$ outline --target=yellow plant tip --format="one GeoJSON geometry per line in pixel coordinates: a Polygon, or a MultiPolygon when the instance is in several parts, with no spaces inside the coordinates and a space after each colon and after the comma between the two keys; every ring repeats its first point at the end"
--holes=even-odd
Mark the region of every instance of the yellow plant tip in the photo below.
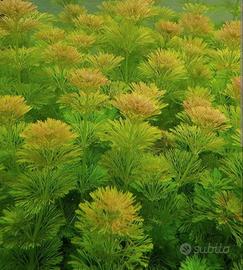
{"type": "Polygon", "coordinates": [[[240,199],[232,192],[227,192],[225,191],[220,193],[220,192],[216,194],[215,198],[214,198],[216,203],[220,208],[219,219],[220,219],[222,223],[229,223],[231,219],[232,218],[240,222],[243,222],[242,208],[241,205],[242,205],[240,199]],[[228,216],[230,213],[230,217],[228,216]]]}
{"type": "Polygon", "coordinates": [[[47,62],[55,64],[64,68],[67,66],[74,66],[80,63],[82,59],[80,54],[75,47],[74,47],[60,43],[56,43],[51,45],[46,48],[44,52],[44,56],[47,62]]]}
{"type": "Polygon", "coordinates": [[[160,105],[157,101],[152,99],[147,96],[142,95],[135,92],[133,92],[129,94],[123,94],[115,98],[115,100],[111,103],[117,108],[118,108],[123,115],[130,119],[141,119],[141,120],[150,118],[151,117],[160,114],[160,105]]]}
{"type": "Polygon", "coordinates": [[[156,30],[165,37],[168,38],[172,38],[172,37],[180,35],[181,31],[182,30],[180,25],[174,22],[169,21],[165,21],[163,20],[158,22],[157,22],[155,26],[156,30]]]}
{"type": "Polygon", "coordinates": [[[98,92],[94,92],[88,93],[81,91],[78,92],[80,93],[73,93],[67,94],[63,96],[60,98],[60,102],[64,107],[71,108],[74,112],[78,112],[82,114],[86,114],[91,113],[96,110],[98,110],[103,107],[108,103],[108,96],[105,95],[98,92]]]}
{"type": "Polygon", "coordinates": [[[155,68],[155,70],[159,70],[157,71],[163,70],[172,72],[174,67],[175,68],[177,65],[181,66],[182,64],[179,59],[177,53],[173,51],[168,51],[160,49],[158,49],[158,50],[151,54],[148,61],[150,65],[151,66],[155,68]]]}
{"type": "Polygon", "coordinates": [[[228,48],[224,48],[226,49],[220,49],[212,51],[211,51],[210,55],[212,58],[212,64],[211,64],[214,69],[220,71],[225,70],[229,70],[232,72],[240,74],[240,57],[241,57],[239,49],[235,50],[232,50],[228,48]]]}
{"type": "Polygon", "coordinates": [[[91,47],[96,41],[96,37],[95,36],[91,34],[87,34],[83,32],[79,32],[78,31],[70,33],[67,37],[68,42],[73,46],[77,48],[82,50],[83,49],[87,49],[91,47]]]}
{"type": "Polygon", "coordinates": [[[118,1],[118,2],[114,8],[115,13],[121,16],[121,17],[135,21],[139,21],[146,18],[156,15],[155,9],[153,5],[155,1],[151,0],[126,0],[124,1],[118,1]]]}
{"type": "Polygon", "coordinates": [[[199,14],[189,13],[184,13],[186,14],[182,15],[179,21],[180,26],[182,27],[183,31],[185,34],[189,34],[193,36],[202,36],[211,34],[213,30],[213,26],[212,23],[209,18],[203,15],[199,14]]]}
{"type": "Polygon", "coordinates": [[[224,114],[219,110],[209,106],[197,106],[186,109],[185,110],[188,116],[190,117],[191,121],[197,125],[201,126],[202,128],[206,128],[214,130],[224,130],[228,128],[227,124],[228,120],[224,114]]]}
{"type": "Polygon", "coordinates": [[[64,40],[65,36],[65,31],[63,29],[57,28],[51,27],[53,28],[47,28],[40,31],[36,33],[36,38],[50,44],[56,43],[60,41],[64,40]]]}
{"type": "Polygon", "coordinates": [[[189,117],[193,123],[203,128],[214,130],[224,130],[228,128],[228,120],[224,114],[220,110],[213,107],[212,104],[213,98],[208,90],[208,89],[200,87],[193,88],[189,88],[187,93],[186,98],[183,103],[184,108],[186,113],[189,117]]]}
{"type": "Polygon", "coordinates": [[[174,47],[172,48],[179,48],[182,53],[185,54],[184,57],[185,61],[189,62],[197,58],[207,55],[208,51],[207,47],[207,43],[201,38],[195,37],[194,38],[189,36],[190,37],[182,38],[184,39],[180,38],[176,39],[175,38],[171,40],[170,45],[174,47]]]}
{"type": "Polygon", "coordinates": [[[100,88],[108,83],[108,79],[97,69],[85,68],[81,68],[83,69],[77,69],[70,72],[70,76],[69,79],[71,84],[84,91],[96,91],[100,89],[100,88]]]}
{"type": "Polygon", "coordinates": [[[31,47],[27,48],[23,47],[18,49],[18,55],[16,55],[16,51],[13,49],[9,49],[4,51],[5,55],[5,62],[7,59],[6,65],[11,65],[16,69],[22,68],[20,69],[22,69],[30,67],[32,65],[34,66],[38,61],[39,60],[39,56],[38,54],[39,52],[37,48],[35,47],[31,47]]]}
{"type": "Polygon", "coordinates": [[[59,120],[52,119],[48,118],[47,120],[43,121],[38,121],[34,123],[28,125],[21,135],[22,139],[23,137],[26,145],[31,148],[38,149],[53,149],[61,147],[72,143],[77,136],[72,132],[70,127],[65,123],[64,123],[59,120]]]}
{"type": "Polygon", "coordinates": [[[168,50],[158,49],[156,51],[151,53],[148,57],[147,61],[141,64],[139,68],[144,75],[149,78],[155,78],[162,81],[164,80],[169,81],[173,81],[181,79],[185,77],[186,73],[186,72],[183,60],[181,60],[178,53],[172,50],[168,50]]]}
{"type": "Polygon", "coordinates": [[[0,124],[10,124],[16,121],[21,119],[29,110],[30,112],[31,107],[27,105],[25,100],[24,97],[20,96],[14,96],[7,95],[3,96],[0,96],[0,124]]]}
{"type": "Polygon", "coordinates": [[[100,188],[91,194],[92,202],[81,203],[79,206],[82,213],[83,217],[87,223],[83,224],[86,226],[90,226],[90,228],[94,228],[99,231],[116,235],[120,235],[127,236],[132,235],[137,228],[137,223],[144,221],[138,216],[141,206],[135,202],[135,198],[133,196],[130,192],[122,192],[118,191],[116,187],[106,187],[104,188],[100,188]]]}
{"type": "Polygon", "coordinates": [[[143,82],[140,82],[136,83],[132,83],[131,85],[131,89],[136,93],[147,97],[152,99],[159,100],[164,96],[165,92],[165,91],[159,89],[154,83],[148,84],[147,84],[143,82]]]}
{"type": "Polygon", "coordinates": [[[59,16],[62,21],[66,23],[71,23],[79,16],[87,13],[87,10],[83,7],[79,5],[75,4],[68,4],[66,5],[65,5],[63,10],[60,14],[60,16],[59,16]]]}
{"type": "Polygon", "coordinates": [[[229,21],[231,22],[226,22],[221,29],[217,32],[216,33],[216,38],[220,40],[222,43],[231,48],[235,48],[239,49],[240,48],[241,38],[241,22],[239,21],[229,21]]]}
{"type": "Polygon", "coordinates": [[[83,14],[79,16],[74,20],[74,22],[77,27],[79,27],[93,31],[100,31],[104,24],[104,20],[101,16],[88,14],[83,14]]]}
{"type": "Polygon", "coordinates": [[[232,78],[232,79],[230,84],[228,84],[226,92],[228,94],[234,99],[238,102],[240,102],[241,94],[241,77],[236,77],[232,78]]]}
{"type": "Polygon", "coordinates": [[[103,130],[99,131],[99,138],[103,141],[110,141],[113,149],[118,149],[129,150],[129,152],[132,148],[135,152],[148,149],[151,149],[155,142],[161,138],[161,132],[156,126],[151,126],[148,122],[138,121],[132,121],[129,119],[121,120],[109,121],[103,126],[103,130]]]}
{"type": "Polygon", "coordinates": [[[119,66],[124,59],[124,58],[120,56],[116,56],[112,54],[99,52],[97,55],[91,55],[87,57],[87,60],[93,67],[98,69],[104,72],[108,72],[114,69],[119,66]]]}
{"type": "Polygon", "coordinates": [[[213,99],[208,89],[206,88],[198,87],[194,87],[196,88],[189,87],[186,94],[186,98],[183,103],[184,108],[187,109],[197,106],[211,106],[213,99]]]}
{"type": "MultiPolygon", "coordinates": [[[[4,14],[4,16],[17,20],[18,20],[24,16],[34,12],[36,11],[36,6],[30,2],[29,1],[15,0],[4,0],[0,1],[0,14],[4,14]]],[[[0,22],[2,19],[4,18],[0,18],[0,22]]]]}
{"type": "Polygon", "coordinates": [[[189,110],[194,107],[209,107],[211,106],[211,102],[207,99],[203,98],[199,96],[196,96],[189,98],[183,102],[183,107],[184,105],[185,110],[189,110]]]}
{"type": "Polygon", "coordinates": [[[197,81],[202,81],[206,82],[212,78],[212,72],[208,66],[199,62],[197,64],[196,62],[192,69],[188,71],[192,79],[192,80],[197,81]]]}
{"type": "Polygon", "coordinates": [[[27,32],[32,30],[36,28],[40,25],[40,20],[42,16],[42,14],[38,13],[35,6],[31,3],[26,1],[16,0],[3,0],[5,1],[0,1],[0,14],[2,14],[2,16],[0,16],[0,29],[5,31],[6,34],[11,35],[18,35],[20,36],[27,32]]]}

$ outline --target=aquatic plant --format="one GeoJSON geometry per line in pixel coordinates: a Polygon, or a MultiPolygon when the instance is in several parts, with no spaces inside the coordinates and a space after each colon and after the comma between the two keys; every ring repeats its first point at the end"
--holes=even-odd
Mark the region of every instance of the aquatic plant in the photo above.
{"type": "Polygon", "coordinates": [[[162,5],[162,1],[144,0],[108,0],[103,2],[92,12],[80,4],[79,0],[56,0],[60,14],[47,14],[39,11],[37,6],[26,0],[1,0],[0,5],[0,232],[0,270],[153,270],[170,269],[191,270],[242,269],[242,175],[241,88],[241,73],[239,1],[223,1],[232,15],[227,21],[215,24],[211,16],[216,8],[204,1],[179,1],[183,8],[177,11],[162,5]]]}

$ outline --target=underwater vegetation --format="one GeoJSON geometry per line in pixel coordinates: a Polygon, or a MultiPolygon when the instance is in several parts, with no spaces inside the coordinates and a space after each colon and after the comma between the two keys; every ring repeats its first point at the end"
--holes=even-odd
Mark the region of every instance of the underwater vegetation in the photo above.
{"type": "Polygon", "coordinates": [[[15,0],[1,0],[0,5],[0,225],[0,270],[7,270],[185,270],[240,270],[243,266],[241,258],[243,235],[242,196],[242,152],[240,123],[241,75],[239,1],[232,8],[233,19],[218,26],[207,16],[208,6],[202,3],[185,3],[182,12],[177,12],[152,0],[125,0],[105,1],[100,4],[97,12],[91,13],[75,1],[58,1],[62,11],[56,15],[40,12],[31,1],[15,0]]]}

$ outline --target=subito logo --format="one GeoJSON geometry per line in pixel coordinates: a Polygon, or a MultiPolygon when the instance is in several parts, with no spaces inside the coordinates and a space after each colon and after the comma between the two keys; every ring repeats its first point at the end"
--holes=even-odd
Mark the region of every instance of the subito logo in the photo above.
{"type": "Polygon", "coordinates": [[[192,249],[191,245],[187,243],[183,243],[182,245],[181,243],[180,250],[181,254],[185,255],[186,256],[190,254],[192,250],[192,249]]]}

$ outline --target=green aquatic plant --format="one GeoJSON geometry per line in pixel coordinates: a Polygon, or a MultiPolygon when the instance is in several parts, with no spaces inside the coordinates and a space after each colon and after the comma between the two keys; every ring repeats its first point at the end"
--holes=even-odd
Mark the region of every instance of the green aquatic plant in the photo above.
{"type": "Polygon", "coordinates": [[[22,132],[21,136],[25,141],[22,148],[19,152],[19,162],[27,163],[34,167],[49,167],[51,168],[57,166],[57,167],[63,164],[71,161],[79,156],[79,152],[77,147],[75,147],[72,143],[76,136],[70,131],[68,126],[64,123],[58,120],[48,119],[44,122],[39,121],[36,123],[31,124],[22,132]]]}
{"type": "Polygon", "coordinates": [[[79,205],[77,212],[78,219],[75,225],[77,229],[77,234],[72,241],[77,248],[77,251],[70,262],[74,268],[81,269],[89,269],[90,262],[97,269],[118,269],[142,267],[146,267],[147,263],[147,257],[152,247],[151,240],[144,234],[142,226],[143,219],[138,214],[140,207],[135,201],[133,196],[130,192],[123,193],[112,187],[101,188],[91,194],[92,202],[85,202],[79,205]]]}
{"type": "Polygon", "coordinates": [[[204,270],[209,269],[220,269],[220,267],[218,268],[213,268],[213,266],[211,267],[209,262],[208,261],[204,259],[200,259],[199,257],[195,256],[191,257],[188,257],[182,264],[181,263],[180,270],[188,270],[197,269],[204,270]]]}
{"type": "Polygon", "coordinates": [[[164,91],[159,91],[156,85],[150,84],[152,85],[147,85],[143,83],[132,84],[132,92],[128,93],[121,94],[115,97],[115,100],[112,102],[113,106],[119,109],[122,115],[132,120],[144,120],[160,114],[162,109],[167,106],[161,100],[162,96],[164,96],[164,91]]]}
{"type": "Polygon", "coordinates": [[[165,88],[172,83],[178,82],[186,77],[186,71],[184,65],[183,60],[181,60],[179,55],[173,50],[169,50],[157,49],[156,51],[151,53],[148,57],[148,60],[140,65],[139,70],[140,68],[141,72],[146,78],[156,82],[156,84],[163,88],[165,88]]]}
{"type": "Polygon", "coordinates": [[[104,0],[94,12],[81,5],[86,1],[66,0],[56,1],[58,14],[48,14],[38,11],[38,7],[29,0],[1,0],[0,6],[0,270],[150,270],[241,269],[242,237],[242,160],[241,101],[240,38],[239,1],[225,1],[232,16],[222,23],[214,22],[212,14],[222,10],[203,1],[177,1],[184,6],[176,11],[157,0],[104,0]],[[218,247],[222,247],[225,252],[219,252],[218,247]]]}

